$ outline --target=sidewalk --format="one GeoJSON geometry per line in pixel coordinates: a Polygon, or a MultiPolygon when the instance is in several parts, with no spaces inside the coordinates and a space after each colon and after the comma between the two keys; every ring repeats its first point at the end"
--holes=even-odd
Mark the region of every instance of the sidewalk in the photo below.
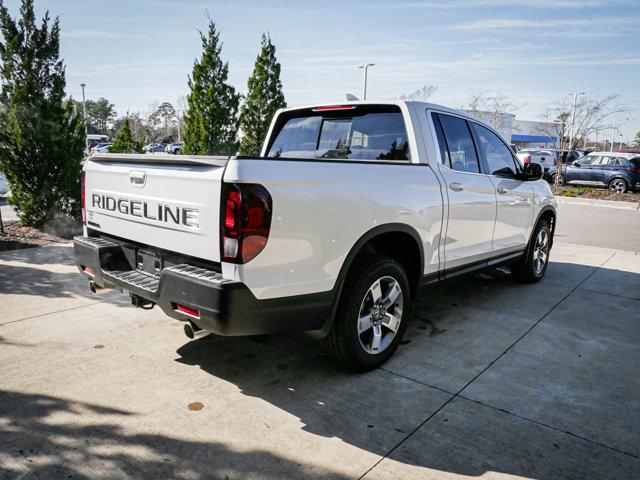
{"type": "Polygon", "coordinates": [[[603,200],[586,198],[582,198],[559,196],[555,196],[556,200],[560,203],[587,205],[601,207],[614,208],[627,210],[640,211],[640,203],[635,202],[619,201],[603,200]]]}

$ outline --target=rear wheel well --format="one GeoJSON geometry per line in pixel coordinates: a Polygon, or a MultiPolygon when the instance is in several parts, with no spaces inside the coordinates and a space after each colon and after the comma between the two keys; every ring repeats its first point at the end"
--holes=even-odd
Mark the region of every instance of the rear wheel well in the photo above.
{"type": "Polygon", "coordinates": [[[372,254],[377,254],[392,258],[401,264],[407,275],[409,282],[412,296],[416,295],[422,275],[422,265],[421,250],[415,238],[408,233],[395,231],[391,232],[382,233],[370,239],[361,247],[349,268],[350,271],[359,261],[364,256],[372,254]]]}

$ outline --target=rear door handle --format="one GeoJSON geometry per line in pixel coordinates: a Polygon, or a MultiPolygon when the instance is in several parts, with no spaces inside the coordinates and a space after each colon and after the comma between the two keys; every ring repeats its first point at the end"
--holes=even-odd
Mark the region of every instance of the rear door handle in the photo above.
{"type": "Polygon", "coordinates": [[[496,191],[501,194],[505,194],[509,191],[503,186],[498,186],[496,190],[498,190],[496,191]]]}
{"type": "Polygon", "coordinates": [[[457,182],[453,182],[449,184],[450,189],[454,191],[460,191],[464,190],[464,185],[461,183],[457,182]]]}

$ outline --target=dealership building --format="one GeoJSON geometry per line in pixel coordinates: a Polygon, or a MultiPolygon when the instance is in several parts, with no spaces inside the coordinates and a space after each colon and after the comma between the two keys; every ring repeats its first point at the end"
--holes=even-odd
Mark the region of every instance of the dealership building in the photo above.
{"type": "Polygon", "coordinates": [[[517,120],[514,119],[511,131],[511,142],[520,148],[531,147],[556,147],[558,144],[558,138],[555,124],[548,122],[517,120]]]}
{"type": "Polygon", "coordinates": [[[555,148],[558,144],[558,138],[555,124],[551,122],[532,121],[524,120],[516,120],[514,114],[479,111],[472,111],[466,110],[467,113],[492,126],[504,139],[509,141],[520,148],[530,148],[534,147],[555,148]]]}

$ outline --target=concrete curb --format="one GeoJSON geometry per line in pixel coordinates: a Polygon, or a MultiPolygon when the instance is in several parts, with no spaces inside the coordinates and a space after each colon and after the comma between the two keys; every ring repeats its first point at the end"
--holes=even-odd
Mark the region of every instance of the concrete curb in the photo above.
{"type": "Polygon", "coordinates": [[[580,198],[560,196],[555,196],[558,203],[586,205],[600,207],[612,208],[636,211],[640,211],[640,203],[632,202],[620,201],[602,200],[586,198],[580,198]]]}

